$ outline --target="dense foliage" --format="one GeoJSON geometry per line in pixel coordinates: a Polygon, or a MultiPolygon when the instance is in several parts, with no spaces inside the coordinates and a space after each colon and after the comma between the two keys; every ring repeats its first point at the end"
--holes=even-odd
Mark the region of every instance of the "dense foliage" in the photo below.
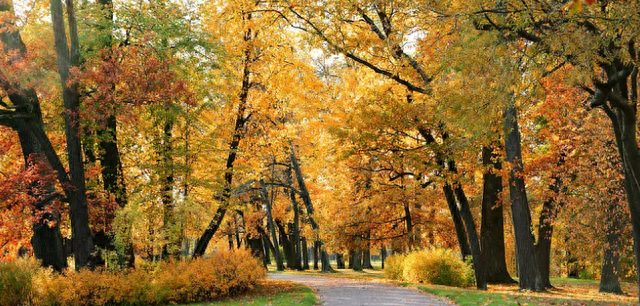
{"type": "MultiPolygon", "coordinates": [[[[58,273],[70,268],[122,270],[129,268],[203,258],[224,249],[247,249],[266,266],[273,259],[278,269],[331,269],[329,258],[335,254],[338,268],[370,269],[372,254],[389,257],[390,277],[400,278],[400,262],[414,271],[431,271],[432,258],[471,260],[477,289],[484,290],[488,284],[512,283],[517,272],[520,289],[539,291],[552,286],[552,276],[600,278],[600,291],[621,293],[620,280],[638,279],[640,216],[640,149],[637,142],[638,57],[638,3],[633,1],[579,0],[549,1],[527,0],[483,1],[329,0],[313,1],[183,0],[17,0],[0,2],[0,205],[0,261],[7,262],[31,255],[58,273]],[[410,253],[433,248],[451,250],[441,253],[410,253]]],[[[162,288],[175,287],[162,298],[172,301],[204,299],[214,288],[198,288],[180,293],[183,279],[177,276],[162,288]]],[[[82,271],[69,276],[90,287],[84,276],[94,272],[82,271]]],[[[408,279],[427,282],[428,277],[412,271],[408,279]]]]}

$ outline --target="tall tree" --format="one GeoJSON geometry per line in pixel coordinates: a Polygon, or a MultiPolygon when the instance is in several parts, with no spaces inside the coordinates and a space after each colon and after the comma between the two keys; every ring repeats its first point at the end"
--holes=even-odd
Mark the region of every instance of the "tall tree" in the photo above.
{"type": "Polygon", "coordinates": [[[70,195],[70,215],[72,231],[72,240],[75,264],[76,269],[80,269],[90,264],[90,259],[93,248],[91,232],[88,219],[85,174],[78,116],[79,115],[80,99],[77,82],[71,79],[71,71],[79,66],[80,53],[74,5],[73,1],[69,0],[66,5],[70,41],[67,40],[67,30],[65,26],[63,6],[61,0],[52,0],[50,4],[58,66],[63,95],[65,114],[65,125],[67,152],[69,162],[71,187],[73,190],[70,195]]]}

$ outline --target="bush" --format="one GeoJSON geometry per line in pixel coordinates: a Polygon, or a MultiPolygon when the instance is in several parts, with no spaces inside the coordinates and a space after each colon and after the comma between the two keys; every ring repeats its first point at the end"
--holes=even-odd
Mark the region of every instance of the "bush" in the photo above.
{"type": "Polygon", "coordinates": [[[0,263],[0,305],[7,306],[16,306],[31,302],[33,286],[32,280],[39,270],[38,263],[34,260],[20,259],[11,263],[0,263]]]}
{"type": "Polygon", "coordinates": [[[405,256],[401,254],[395,254],[385,259],[385,266],[384,273],[386,278],[396,280],[403,280],[403,267],[405,256]]]}
{"type": "Polygon", "coordinates": [[[401,264],[395,262],[391,265],[387,265],[393,270],[388,272],[385,267],[385,275],[390,278],[395,279],[401,279],[405,281],[462,287],[470,286],[474,283],[473,272],[470,264],[463,262],[454,254],[451,251],[443,249],[431,249],[411,253],[405,256],[401,264]],[[401,277],[398,276],[399,272],[399,266],[402,266],[402,270],[401,277]]]}
{"type": "MultiPolygon", "coordinates": [[[[65,305],[74,306],[105,305],[159,305],[207,301],[240,294],[252,288],[266,274],[260,262],[245,250],[217,252],[207,259],[197,259],[186,262],[170,262],[142,269],[130,270],[125,272],[109,271],[68,271],[63,274],[57,274],[45,269],[35,268],[34,273],[25,279],[26,284],[33,288],[33,300],[19,299],[13,304],[2,301],[1,305],[19,305],[48,306],[65,305]]],[[[22,292],[14,288],[7,296],[25,297],[22,292]]],[[[3,292],[1,299],[7,295],[3,292]]],[[[16,266],[12,263],[7,266],[16,266]]]]}

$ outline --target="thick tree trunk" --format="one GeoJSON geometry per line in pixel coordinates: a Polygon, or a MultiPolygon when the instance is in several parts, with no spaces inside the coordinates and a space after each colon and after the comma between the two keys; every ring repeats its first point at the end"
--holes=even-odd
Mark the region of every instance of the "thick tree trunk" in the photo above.
{"type": "Polygon", "coordinates": [[[538,242],[536,245],[536,255],[538,262],[541,277],[543,284],[547,289],[552,287],[550,280],[550,260],[552,240],[553,230],[553,223],[555,220],[559,206],[556,202],[556,198],[560,191],[560,186],[561,182],[560,177],[554,175],[553,179],[554,183],[549,187],[553,194],[550,198],[545,201],[539,218],[538,237],[538,242]]]}
{"type": "Polygon", "coordinates": [[[88,216],[84,168],[82,147],[80,139],[80,132],[78,116],[80,103],[77,83],[69,83],[71,67],[78,67],[79,57],[79,50],[73,0],[68,0],[66,4],[69,24],[70,46],[67,40],[62,2],[58,0],[50,0],[51,14],[57,57],[58,67],[61,83],[65,113],[65,129],[70,179],[73,190],[69,199],[73,249],[76,269],[80,269],[89,265],[93,246],[88,216]]]}
{"type": "Polygon", "coordinates": [[[293,247],[290,240],[289,239],[289,235],[285,232],[285,227],[278,221],[275,222],[278,232],[280,239],[279,241],[281,246],[284,253],[284,258],[286,261],[286,267],[290,269],[293,269],[292,264],[294,262],[292,248],[293,247]]]}
{"type": "Polygon", "coordinates": [[[362,256],[362,251],[358,249],[359,250],[354,250],[350,259],[350,264],[352,265],[352,269],[355,271],[363,271],[362,262],[361,254],[362,256]]]}
{"type": "Polygon", "coordinates": [[[362,268],[365,269],[373,269],[373,267],[371,263],[370,240],[370,231],[368,231],[367,234],[366,249],[364,249],[363,253],[363,257],[362,268]]]}
{"type": "Polygon", "coordinates": [[[263,240],[264,249],[265,257],[266,264],[271,264],[271,249],[273,248],[267,234],[265,233],[261,233],[261,237],[263,240]]]}
{"type": "MultiPolygon", "coordinates": [[[[26,90],[15,84],[11,84],[0,71],[0,85],[7,94],[14,107],[17,107],[16,111],[24,112],[31,120],[11,120],[0,123],[11,128],[17,132],[19,138],[26,169],[39,163],[43,165],[41,168],[49,172],[52,166],[56,165],[58,178],[66,179],[66,174],[49,140],[44,133],[44,125],[39,100],[35,90],[31,89],[26,90]],[[35,133],[40,133],[40,139],[35,133]]],[[[47,183],[43,182],[46,186],[30,186],[29,194],[37,198],[34,214],[42,216],[34,222],[33,227],[34,232],[31,241],[35,257],[42,261],[43,266],[52,268],[57,271],[61,271],[67,267],[63,242],[59,227],[60,213],[50,205],[55,196],[55,182],[47,183]],[[50,194],[39,194],[34,191],[40,188],[50,194]]],[[[8,29],[9,22],[6,21],[0,25],[0,39],[4,45],[4,53],[14,55],[9,61],[13,64],[21,62],[27,51],[18,29],[8,29]]],[[[12,2],[6,1],[0,3],[0,11],[14,16],[12,2]]],[[[49,175],[42,171],[41,175],[49,175]]]]}
{"type": "Polygon", "coordinates": [[[339,253],[336,253],[336,261],[337,269],[345,269],[345,264],[343,258],[343,254],[339,253]]]}
{"type": "Polygon", "coordinates": [[[540,273],[535,250],[535,239],[531,231],[532,225],[531,218],[524,180],[522,176],[523,169],[520,138],[517,117],[517,110],[513,102],[506,109],[504,113],[504,130],[506,136],[505,147],[507,161],[511,164],[511,168],[509,182],[513,222],[516,244],[516,254],[520,276],[519,280],[520,288],[535,291],[540,291],[544,289],[544,285],[540,273]]]}
{"type": "Polygon", "coordinates": [[[263,244],[263,240],[261,235],[255,235],[255,234],[247,237],[247,244],[249,247],[253,256],[260,259],[263,263],[263,267],[267,267],[267,263],[265,255],[265,247],[263,244]]]}
{"type": "Polygon", "coordinates": [[[443,192],[447,201],[448,206],[454,225],[459,244],[462,257],[463,260],[471,255],[471,251],[467,237],[465,229],[455,197],[454,191],[451,186],[446,182],[443,186],[443,192]]]}
{"type": "MultiPolygon", "coordinates": [[[[64,250],[63,241],[59,226],[60,214],[58,210],[51,206],[52,202],[55,198],[55,186],[54,181],[49,182],[45,179],[38,184],[29,186],[29,194],[36,199],[34,215],[39,216],[33,224],[33,235],[31,241],[35,257],[42,261],[43,266],[52,268],[56,271],[62,271],[67,265],[64,250]],[[45,190],[43,195],[37,190],[45,190]],[[45,183],[44,187],[39,185],[45,183]]],[[[29,132],[24,124],[17,124],[17,130],[21,144],[26,170],[32,167],[38,167],[42,169],[38,175],[45,177],[51,175],[52,171],[43,153],[40,145],[33,135],[29,132]]]]}
{"type": "Polygon", "coordinates": [[[319,261],[320,241],[316,240],[314,243],[313,251],[314,255],[314,270],[318,270],[319,268],[319,261]]]}
{"type": "MultiPolygon", "coordinates": [[[[483,264],[482,263],[482,255],[480,247],[480,243],[477,232],[476,226],[470,208],[468,201],[460,185],[459,184],[455,186],[454,191],[460,205],[460,212],[466,228],[468,240],[471,248],[476,280],[476,285],[477,289],[483,290],[487,289],[486,277],[483,264]]],[[[451,163],[450,165],[450,169],[455,169],[451,163]]]]}
{"type": "Polygon", "coordinates": [[[621,241],[621,235],[623,228],[621,217],[617,211],[617,203],[611,201],[606,209],[605,240],[603,254],[601,276],[599,287],[600,292],[621,294],[622,291],[619,280],[621,241]]]}
{"type": "Polygon", "coordinates": [[[487,282],[492,284],[507,283],[515,283],[509,274],[506,264],[504,234],[503,204],[501,201],[501,194],[503,190],[502,179],[499,173],[502,168],[498,155],[494,153],[494,146],[484,146],[482,149],[482,162],[485,169],[483,176],[482,217],[481,226],[481,244],[483,264],[485,268],[487,282]]]}
{"type": "Polygon", "coordinates": [[[321,268],[321,272],[325,273],[330,272],[334,272],[330,264],[330,262],[328,254],[323,243],[320,243],[321,251],[321,262],[322,266],[321,268]]]}
{"type": "Polygon", "coordinates": [[[308,245],[305,237],[302,237],[301,239],[302,249],[303,265],[302,269],[305,270],[309,270],[309,258],[308,245]]]}
{"type": "Polygon", "coordinates": [[[381,266],[382,269],[386,268],[385,267],[385,261],[387,254],[386,247],[384,246],[382,246],[380,250],[381,266]]]}

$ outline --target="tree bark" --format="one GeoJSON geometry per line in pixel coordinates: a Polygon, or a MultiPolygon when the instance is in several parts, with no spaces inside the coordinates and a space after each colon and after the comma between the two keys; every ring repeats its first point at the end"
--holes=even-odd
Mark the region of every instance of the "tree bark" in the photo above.
{"type": "Polygon", "coordinates": [[[302,249],[303,265],[302,269],[305,270],[309,270],[309,262],[308,245],[305,237],[302,237],[301,239],[302,249]]]}
{"type": "Polygon", "coordinates": [[[266,233],[261,233],[261,236],[263,240],[264,250],[265,254],[265,258],[266,264],[271,264],[271,259],[270,250],[273,248],[266,233]]]}
{"type": "Polygon", "coordinates": [[[343,254],[339,253],[336,253],[337,270],[338,269],[345,269],[345,264],[343,258],[343,254]]]}
{"type": "Polygon", "coordinates": [[[180,253],[180,246],[179,233],[177,230],[175,218],[173,193],[174,181],[174,166],[172,153],[173,149],[172,137],[173,124],[172,119],[167,118],[163,128],[163,133],[160,146],[161,163],[160,167],[161,193],[161,198],[164,210],[163,219],[163,228],[165,239],[162,251],[162,257],[165,259],[179,259],[180,253]]]}
{"type": "Polygon", "coordinates": [[[271,210],[271,203],[264,181],[260,180],[261,189],[261,193],[263,201],[266,207],[267,213],[267,219],[269,228],[273,241],[274,250],[274,254],[278,271],[284,271],[284,266],[279,249],[279,248],[275,226],[271,210]]]}
{"type": "Polygon", "coordinates": [[[503,205],[501,201],[501,194],[503,190],[502,179],[499,173],[502,168],[498,155],[494,153],[494,145],[490,146],[484,146],[482,149],[482,162],[485,169],[483,176],[482,217],[481,226],[481,244],[483,264],[485,268],[487,282],[492,284],[509,283],[515,282],[509,274],[506,264],[505,254],[503,205]]]}
{"type": "Polygon", "coordinates": [[[622,291],[619,280],[621,241],[621,235],[623,228],[621,217],[617,211],[617,203],[613,202],[609,202],[606,208],[605,223],[605,242],[603,250],[603,254],[601,275],[601,279],[599,285],[599,291],[601,292],[621,294],[622,291]]]}
{"type": "Polygon", "coordinates": [[[69,200],[73,250],[76,269],[80,269],[89,265],[93,247],[91,232],[89,225],[84,168],[78,118],[80,101],[78,91],[78,83],[69,83],[71,68],[79,65],[79,50],[73,0],[67,0],[70,44],[68,46],[64,19],[63,6],[60,0],[50,0],[51,14],[57,58],[59,72],[63,94],[66,141],[71,185],[73,189],[69,200]]]}
{"type": "Polygon", "coordinates": [[[445,183],[443,186],[443,192],[447,201],[448,207],[453,221],[460,248],[463,261],[469,256],[471,256],[471,249],[467,237],[467,232],[466,234],[464,223],[461,217],[460,213],[453,189],[449,183],[445,183]]]}
{"type": "Polygon", "coordinates": [[[371,243],[370,242],[370,238],[371,232],[369,231],[368,230],[367,235],[366,247],[363,252],[363,257],[362,268],[365,269],[373,269],[373,267],[371,263],[371,256],[370,247],[371,243]]]}
{"type": "Polygon", "coordinates": [[[361,254],[362,256],[362,251],[358,249],[352,252],[352,256],[350,259],[350,264],[352,261],[352,269],[355,271],[361,271],[363,270],[362,261],[361,254]]]}
{"type": "Polygon", "coordinates": [[[321,272],[325,273],[334,271],[331,266],[328,254],[325,248],[324,243],[320,242],[321,252],[321,262],[322,266],[321,268],[321,272]]]}
{"type": "Polygon", "coordinates": [[[316,240],[314,243],[313,251],[314,255],[314,270],[318,270],[319,268],[319,255],[320,241],[316,240]]]}
{"type": "MultiPolygon", "coordinates": [[[[468,201],[460,185],[459,184],[455,186],[454,191],[460,205],[460,212],[466,228],[468,240],[471,248],[475,274],[476,278],[476,288],[482,290],[486,290],[487,288],[486,278],[483,264],[482,263],[482,255],[480,247],[480,243],[477,232],[476,226],[470,208],[468,201]]],[[[454,169],[452,163],[449,168],[454,169]]]]}
{"type": "Polygon", "coordinates": [[[511,166],[509,182],[510,192],[510,197],[512,204],[512,213],[514,230],[516,242],[516,254],[518,265],[518,270],[520,274],[519,283],[521,289],[536,291],[540,291],[544,289],[544,285],[540,273],[535,251],[535,239],[531,231],[532,225],[531,218],[523,174],[523,168],[520,137],[517,116],[517,110],[513,100],[504,112],[504,130],[506,137],[505,144],[505,148],[507,159],[511,166]]]}
{"type": "Polygon", "coordinates": [[[383,269],[384,271],[385,265],[385,261],[387,254],[386,248],[383,244],[383,246],[381,246],[380,251],[381,265],[381,269],[383,269]]]}
{"type": "Polygon", "coordinates": [[[536,245],[536,254],[539,266],[540,273],[543,284],[547,289],[552,287],[550,280],[550,260],[552,240],[553,230],[553,223],[555,220],[560,205],[558,205],[556,199],[560,192],[561,178],[555,174],[552,179],[555,182],[549,187],[553,194],[552,196],[543,203],[543,207],[539,218],[538,237],[538,241],[536,245]]]}

